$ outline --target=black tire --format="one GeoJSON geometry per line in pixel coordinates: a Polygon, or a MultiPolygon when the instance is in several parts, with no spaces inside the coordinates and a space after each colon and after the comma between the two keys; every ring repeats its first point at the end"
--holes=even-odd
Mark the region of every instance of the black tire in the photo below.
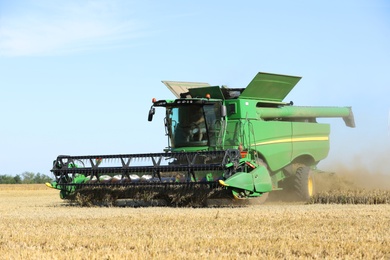
{"type": "Polygon", "coordinates": [[[295,198],[297,200],[304,201],[308,201],[313,196],[315,192],[315,188],[314,177],[310,170],[311,169],[307,166],[302,166],[297,169],[295,176],[292,177],[291,187],[293,194],[292,194],[295,198]]]}

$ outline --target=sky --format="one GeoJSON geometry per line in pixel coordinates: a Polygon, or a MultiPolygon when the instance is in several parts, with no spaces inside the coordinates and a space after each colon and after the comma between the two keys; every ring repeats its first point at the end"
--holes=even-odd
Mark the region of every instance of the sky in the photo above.
{"type": "Polygon", "coordinates": [[[373,172],[390,173],[390,2],[385,0],[312,1],[308,0],[245,1],[187,1],[67,0],[20,0],[16,1],[0,0],[0,174],[15,175],[26,171],[50,175],[53,160],[60,154],[77,155],[161,152],[168,144],[163,122],[164,112],[162,108],[157,109],[153,122],[148,122],[146,118],[153,99],[174,99],[173,94],[162,84],[162,80],[207,82],[213,85],[226,85],[230,87],[246,87],[258,72],[303,76],[301,80],[285,99],[301,106],[352,106],[357,128],[346,127],[340,118],[319,120],[331,124],[331,147],[328,158],[319,164],[322,168],[330,168],[339,163],[361,167],[373,172]]]}

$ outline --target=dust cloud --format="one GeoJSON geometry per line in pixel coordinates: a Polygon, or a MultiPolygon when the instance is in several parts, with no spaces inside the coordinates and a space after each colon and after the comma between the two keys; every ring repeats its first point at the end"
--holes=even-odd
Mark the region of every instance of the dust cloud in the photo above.
{"type": "Polygon", "coordinates": [[[316,191],[321,192],[335,190],[352,190],[361,189],[372,190],[376,189],[385,190],[390,190],[390,175],[372,174],[356,170],[350,169],[340,166],[339,170],[335,173],[320,173],[315,175],[316,191]]]}
{"type": "MultiPolygon", "coordinates": [[[[390,190],[390,150],[388,150],[380,153],[378,152],[380,151],[374,152],[367,151],[367,155],[359,155],[354,157],[352,161],[348,163],[342,162],[332,162],[331,172],[321,173],[316,174],[316,190],[320,192],[322,191],[352,189],[364,189],[371,190],[373,189],[390,190]]],[[[326,171],[331,170],[327,166],[326,171]]]]}

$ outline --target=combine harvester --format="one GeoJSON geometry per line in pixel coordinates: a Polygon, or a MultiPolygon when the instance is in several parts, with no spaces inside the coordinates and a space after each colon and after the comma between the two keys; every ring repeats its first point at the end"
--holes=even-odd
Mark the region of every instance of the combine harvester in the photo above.
{"type": "Polygon", "coordinates": [[[165,200],[168,205],[187,205],[196,202],[201,205],[206,205],[208,199],[227,198],[247,200],[262,196],[264,201],[270,191],[284,190],[299,200],[308,200],[315,191],[313,175],[316,171],[317,164],[328,155],[330,128],[329,124],[317,123],[316,118],[342,117],[348,127],[355,127],[353,114],[350,107],[308,107],[294,106],[292,102],[282,102],[301,78],[292,76],[264,73],[258,73],[246,88],[230,88],[209,85],[205,83],[162,81],[175,94],[177,99],[171,100],[153,100],[148,118],[151,122],[156,108],[161,107],[165,108],[165,128],[169,146],[161,153],[71,156],[61,155],[54,161],[52,171],[56,180],[46,186],[60,190],[60,197],[64,199],[74,199],[78,196],[87,196],[94,201],[101,201],[105,199],[165,200]]]}

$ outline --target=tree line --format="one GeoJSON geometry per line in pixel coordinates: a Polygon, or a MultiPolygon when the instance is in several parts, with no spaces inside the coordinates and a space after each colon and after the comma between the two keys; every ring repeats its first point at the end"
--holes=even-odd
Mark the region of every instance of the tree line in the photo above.
{"type": "Polygon", "coordinates": [[[9,175],[0,175],[0,184],[38,184],[42,183],[51,182],[53,179],[45,174],[29,172],[24,172],[20,175],[13,176],[9,175]]]}

